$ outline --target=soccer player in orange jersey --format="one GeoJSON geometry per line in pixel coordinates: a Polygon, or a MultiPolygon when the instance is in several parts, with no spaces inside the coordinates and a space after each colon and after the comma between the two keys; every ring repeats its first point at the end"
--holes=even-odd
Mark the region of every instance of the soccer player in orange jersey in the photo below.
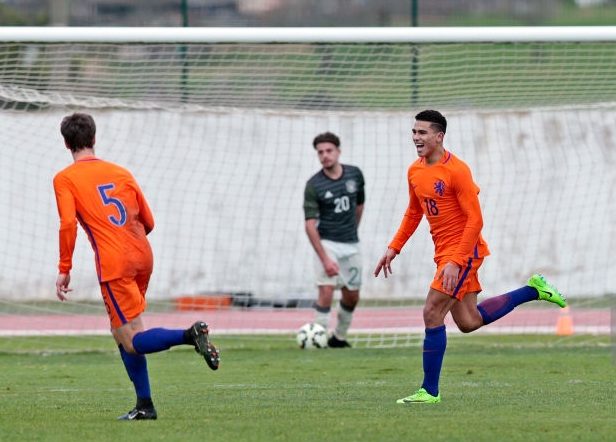
{"type": "Polygon", "coordinates": [[[423,312],[425,335],[423,346],[423,358],[424,378],[421,388],[413,394],[396,402],[401,403],[436,403],[441,401],[439,389],[439,378],[446,346],[445,317],[449,311],[461,332],[469,333],[510,313],[517,305],[539,299],[555,303],[562,307],[566,306],[566,299],[539,274],[532,275],[526,286],[505,294],[487,299],[478,305],[477,296],[481,290],[477,272],[484,259],[490,253],[487,244],[481,234],[483,222],[478,196],[479,188],[474,182],[469,167],[443,146],[448,121],[441,113],[433,110],[425,110],[416,115],[412,138],[419,158],[408,168],[409,205],[398,230],[383,256],[379,261],[374,273],[376,278],[382,270],[385,277],[392,273],[391,263],[417,228],[423,216],[427,218],[435,247],[434,259],[437,269],[426,299],[423,312]]]}
{"type": "Polygon", "coordinates": [[[110,319],[112,334],[116,342],[129,377],[134,384],[137,400],[136,407],[118,419],[127,420],[157,419],[157,414],[152,401],[145,354],[162,351],[177,345],[192,345],[204,358],[210,368],[216,370],[219,365],[219,352],[209,340],[207,323],[199,321],[186,330],[155,328],[146,330],[141,316],[146,306],[145,296],[153,264],[152,252],[147,237],[154,227],[154,219],[141,189],[129,171],[95,156],[94,150],[96,127],[93,119],[89,114],[75,113],[62,119],[61,130],[66,145],[75,161],[56,175],[53,182],[60,219],[59,242],[60,249],[59,272],[56,283],[56,295],[62,301],[67,301],[73,252],[75,246],[78,221],[86,233],[94,251],[96,269],[104,303],[110,319]]]}

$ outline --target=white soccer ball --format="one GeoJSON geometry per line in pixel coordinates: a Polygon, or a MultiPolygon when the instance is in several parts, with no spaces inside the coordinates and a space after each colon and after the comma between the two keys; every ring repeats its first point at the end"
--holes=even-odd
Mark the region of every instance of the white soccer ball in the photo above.
{"type": "Polygon", "coordinates": [[[296,336],[297,342],[300,348],[304,349],[327,348],[327,333],[324,327],[315,323],[307,323],[300,328],[296,336]]]}

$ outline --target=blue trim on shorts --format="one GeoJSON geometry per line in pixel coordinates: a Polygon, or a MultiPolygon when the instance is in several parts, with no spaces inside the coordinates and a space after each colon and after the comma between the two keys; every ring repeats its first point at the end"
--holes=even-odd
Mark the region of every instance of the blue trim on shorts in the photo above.
{"type": "Polygon", "coordinates": [[[458,299],[457,295],[459,291],[459,290],[467,277],[469,273],[472,268],[472,258],[469,258],[468,261],[467,265],[463,273],[461,278],[460,278],[456,287],[453,292],[452,297],[456,299],[458,299]]]}
{"type": "Polygon", "coordinates": [[[108,293],[109,296],[113,304],[114,308],[122,323],[122,324],[126,324],[128,322],[122,312],[114,296],[110,286],[108,282],[104,283],[107,289],[108,293]]]}

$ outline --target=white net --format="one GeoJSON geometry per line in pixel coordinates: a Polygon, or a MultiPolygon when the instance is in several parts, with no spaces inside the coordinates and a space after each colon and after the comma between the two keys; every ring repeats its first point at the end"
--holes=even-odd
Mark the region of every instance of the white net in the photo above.
{"type": "Polygon", "coordinates": [[[429,107],[443,109],[524,109],[534,107],[612,103],[616,100],[616,85],[613,80],[616,47],[612,42],[560,43],[357,44],[77,44],[4,44],[0,46],[2,96],[9,100],[50,105],[66,104],[91,107],[118,106],[129,108],[174,108],[191,106],[197,108],[234,107],[256,109],[361,111],[366,110],[390,111],[429,107]]]}
{"type": "MultiPolygon", "coordinates": [[[[574,320],[578,332],[607,333],[609,329],[608,297],[616,285],[616,269],[609,255],[615,244],[616,205],[610,191],[616,180],[616,46],[612,43],[418,44],[0,44],[0,97],[2,101],[0,175],[0,313],[2,334],[53,333],[107,333],[107,324],[94,271],[92,252],[84,234],[80,231],[74,265],[70,306],[54,302],[57,250],[57,216],[51,181],[56,172],[71,162],[58,130],[61,117],[76,109],[92,113],[97,123],[97,155],[132,169],[152,207],[157,224],[151,238],[156,264],[149,291],[151,325],[182,326],[202,316],[219,332],[291,332],[314,317],[310,305],[316,294],[312,268],[313,252],[304,233],[302,202],[305,181],[320,167],[310,141],[316,134],[330,129],[342,138],[342,161],[359,166],[365,172],[367,199],[360,232],[364,263],[362,298],[351,331],[357,344],[406,346],[422,328],[421,305],[434,271],[432,244],[425,221],[395,263],[393,279],[373,279],[372,270],[398,225],[407,203],[406,167],[416,158],[409,139],[414,113],[425,108],[439,108],[449,119],[446,146],[469,164],[481,189],[486,238],[492,251],[480,274],[487,297],[520,287],[534,271],[544,272],[572,301],[574,320]],[[212,309],[211,302],[231,304],[212,309]]],[[[528,332],[554,332],[560,312],[549,308],[523,308],[485,330],[528,332]]]]}

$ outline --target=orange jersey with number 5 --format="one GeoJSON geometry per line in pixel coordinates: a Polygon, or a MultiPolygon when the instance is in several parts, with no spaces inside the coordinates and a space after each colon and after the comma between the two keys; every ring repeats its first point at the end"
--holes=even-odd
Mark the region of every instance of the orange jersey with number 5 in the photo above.
{"type": "Polygon", "coordinates": [[[99,281],[103,282],[125,277],[133,277],[138,273],[151,272],[153,264],[152,250],[146,236],[154,227],[153,216],[143,194],[136,181],[128,170],[109,162],[104,161],[92,156],[85,156],[58,173],[53,181],[60,221],[59,241],[60,251],[59,273],[69,273],[72,267],[72,258],[75,245],[78,220],[87,234],[95,254],[95,263],[99,281]]]}
{"type": "Polygon", "coordinates": [[[482,215],[478,197],[479,187],[474,183],[469,166],[446,150],[441,160],[437,164],[428,165],[423,157],[417,160],[408,168],[408,179],[410,202],[398,231],[389,246],[399,252],[416,229],[425,214],[428,221],[435,248],[435,263],[452,261],[462,267],[470,257],[482,258],[490,254],[487,244],[481,236],[481,231],[483,224],[482,215]]]}

